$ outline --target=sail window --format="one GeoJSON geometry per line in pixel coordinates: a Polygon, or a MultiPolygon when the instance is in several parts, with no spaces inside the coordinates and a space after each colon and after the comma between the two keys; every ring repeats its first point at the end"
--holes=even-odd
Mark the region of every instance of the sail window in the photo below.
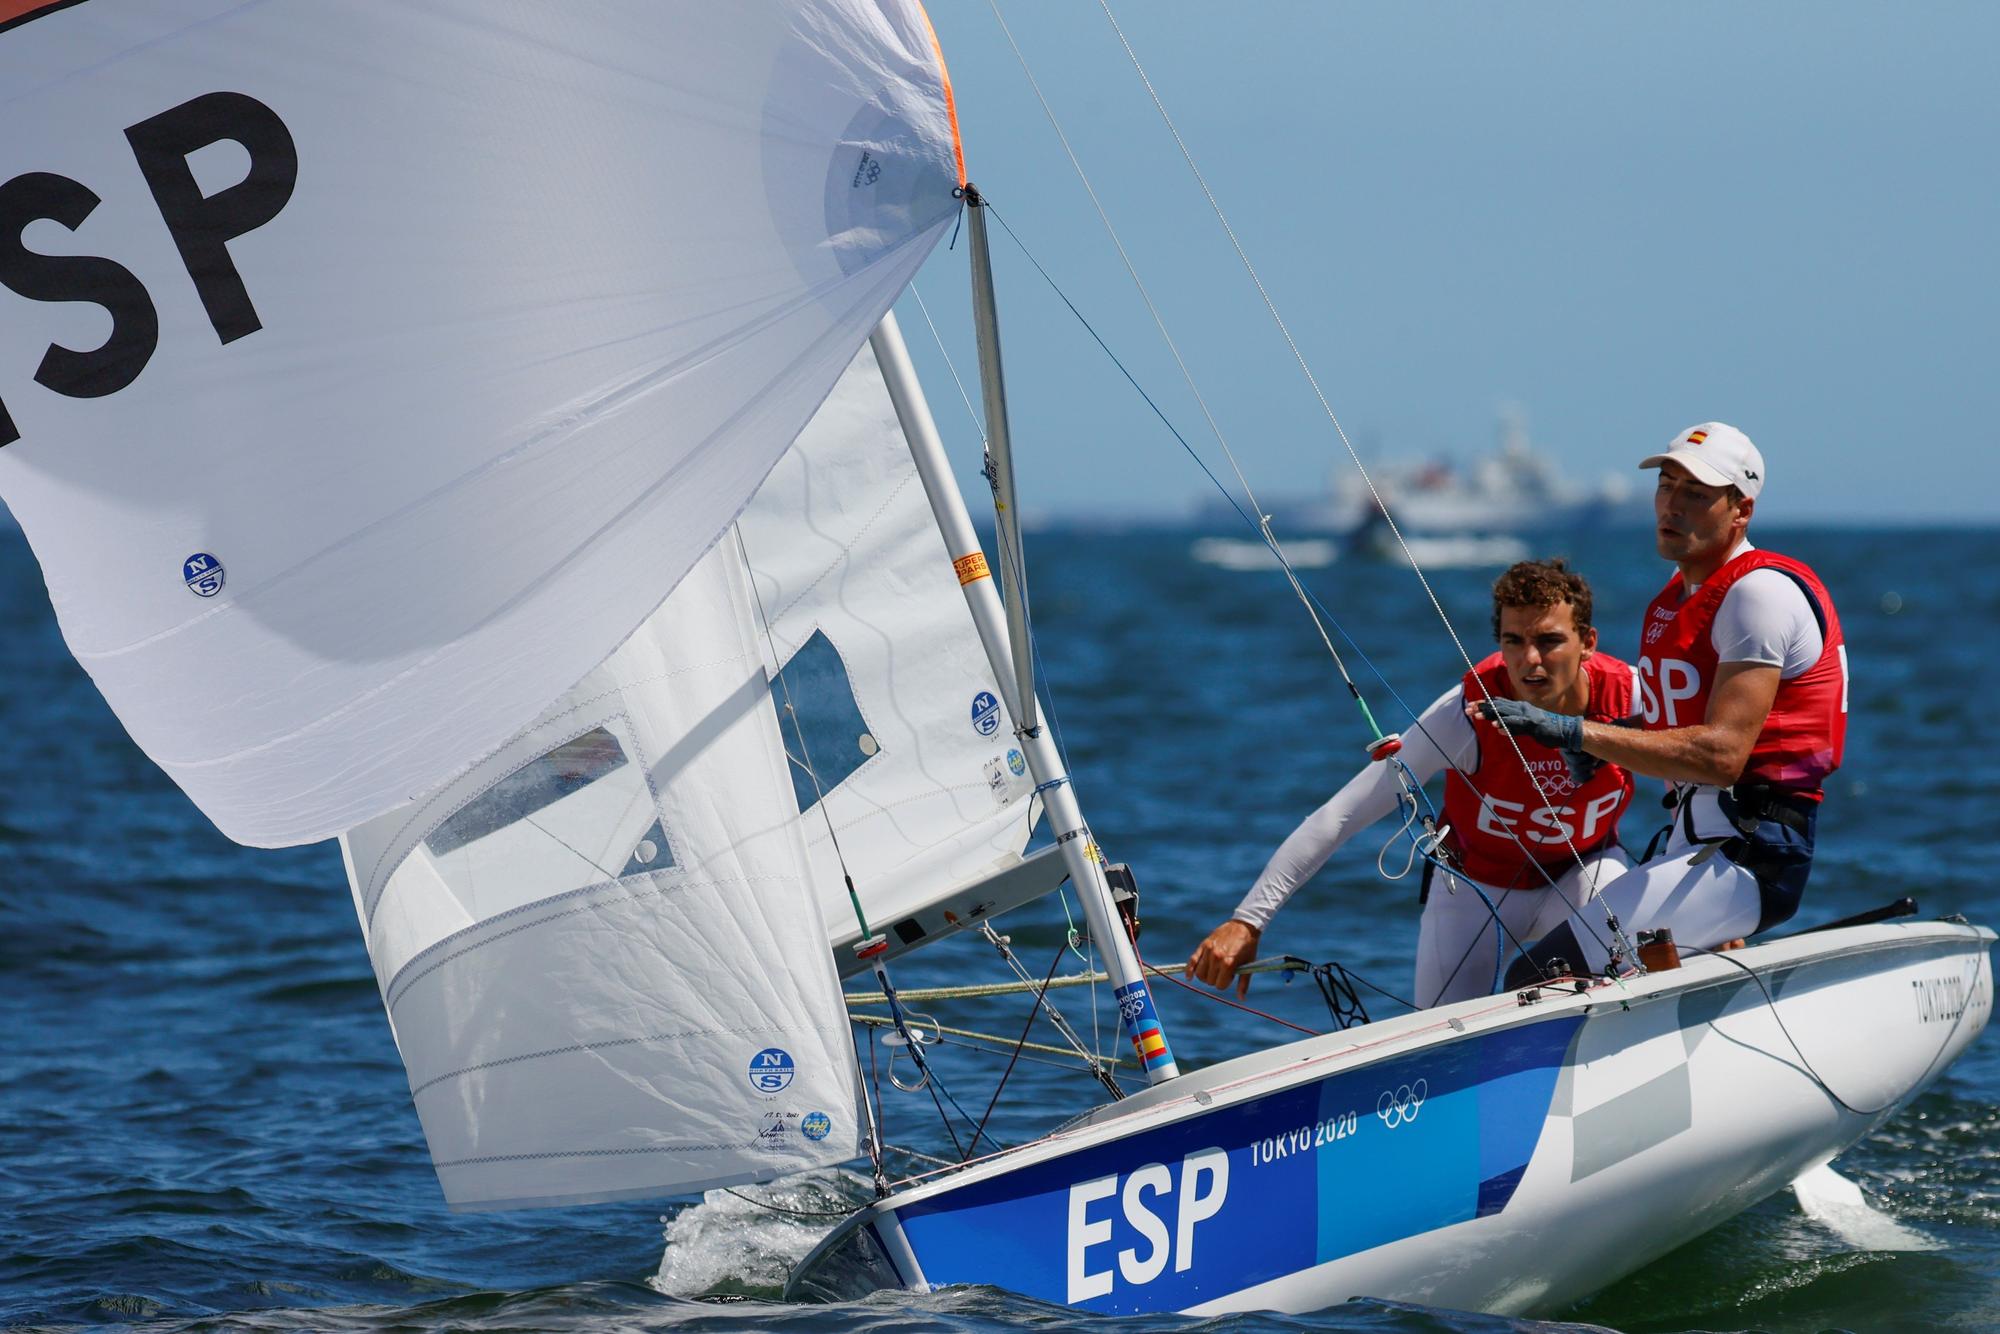
{"type": "Polygon", "coordinates": [[[601,726],[570,739],[508,774],[434,830],[422,845],[440,873],[476,919],[533,898],[675,866],[675,860],[642,765],[634,764],[616,733],[601,726]]]}
{"type": "Polygon", "coordinates": [[[862,718],[844,662],[823,631],[816,630],[770,682],[770,692],[787,753],[797,805],[802,814],[816,804],[819,792],[830,791],[882,748],[862,718]]]}

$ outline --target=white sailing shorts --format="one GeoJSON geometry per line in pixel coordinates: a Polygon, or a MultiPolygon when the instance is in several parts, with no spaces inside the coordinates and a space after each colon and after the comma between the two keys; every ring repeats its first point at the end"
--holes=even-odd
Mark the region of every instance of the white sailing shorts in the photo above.
{"type": "MultiPolygon", "coordinates": [[[[1708,948],[1775,926],[1795,911],[1811,861],[1813,820],[1807,818],[1803,832],[1763,821],[1748,838],[1732,818],[1723,793],[1704,787],[1679,808],[1663,852],[1602,887],[1596,903],[1571,913],[1566,924],[1550,933],[1532,953],[1539,962],[1560,955],[1578,972],[1601,972],[1609,958],[1610,935],[1604,914],[1614,913],[1629,938],[1643,930],[1669,927],[1678,945],[1708,948]]],[[[1535,977],[1517,957],[1518,968],[1507,985],[1525,985],[1535,977]]]]}
{"type": "Polygon", "coordinates": [[[1495,928],[1494,915],[1466,877],[1435,875],[1430,882],[1421,920],[1416,959],[1413,1001],[1424,1008],[1492,993],[1509,964],[1520,958],[1514,941],[1527,945],[1558,928],[1570,915],[1633,867],[1631,857],[1614,845],[1588,855],[1555,879],[1555,884],[1523,889],[1504,889],[1479,885],[1505,925],[1504,933],[1495,928]]]}

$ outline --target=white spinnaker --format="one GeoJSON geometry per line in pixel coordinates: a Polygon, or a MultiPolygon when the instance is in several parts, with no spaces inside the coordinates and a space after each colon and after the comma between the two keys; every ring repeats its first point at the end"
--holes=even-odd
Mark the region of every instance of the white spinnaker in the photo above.
{"type": "Polygon", "coordinates": [[[917,0],[606,0],[576,7],[437,0],[335,5],[310,0],[91,1],[17,18],[0,36],[0,484],[40,560],[67,640],[134,738],[231,838],[271,846],[330,836],[432,789],[516,732],[631,633],[735,517],[950,221],[959,171],[943,64],[917,0]]]}
{"type": "Polygon", "coordinates": [[[807,860],[742,570],[733,549],[719,547],[701,562],[635,635],[517,737],[439,792],[350,832],[342,842],[369,951],[446,1200],[456,1209],[497,1209],[672,1194],[773,1177],[854,1156],[859,1147],[858,1072],[824,930],[807,885],[807,860]]]}
{"type": "Polygon", "coordinates": [[[796,705],[803,725],[787,739],[796,749],[802,733],[824,788],[825,811],[807,810],[803,830],[813,858],[814,885],[829,926],[843,928],[854,920],[841,872],[843,858],[874,929],[882,931],[955,885],[1015,862],[1031,833],[1033,781],[1004,721],[996,685],[871,349],[867,345],[739,519],[738,531],[769,627],[767,669],[793,663],[772,693],[796,705]],[[838,655],[861,727],[842,731],[837,720],[848,701],[823,670],[827,643],[838,655]]]}

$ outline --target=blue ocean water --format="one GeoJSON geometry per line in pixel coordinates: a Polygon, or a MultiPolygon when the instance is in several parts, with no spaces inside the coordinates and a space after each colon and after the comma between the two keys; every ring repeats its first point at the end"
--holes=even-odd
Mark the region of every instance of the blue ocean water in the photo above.
{"type": "MultiPolygon", "coordinates": [[[[0,1103],[0,1324],[36,1327],[131,1322],[154,1328],[1030,1329],[1072,1323],[1068,1313],[986,1288],[817,1308],[776,1302],[783,1273],[831,1221],[778,1213],[736,1196],[460,1218],[442,1206],[332,845],[256,852],[225,841],[131,744],[62,645],[34,563],[18,533],[0,526],[0,1103]]],[[[1174,961],[1228,911],[1277,841],[1360,763],[1366,732],[1309,624],[1277,574],[1221,570],[1189,556],[1196,531],[1037,534],[1028,547],[1043,658],[1080,795],[1107,854],[1138,871],[1148,955],[1174,961]]],[[[1827,920],[1912,893],[1926,912],[1998,921],[1988,870],[2000,860],[2000,716],[1978,686],[2000,643],[2000,532],[1797,531],[1758,536],[1817,565],[1838,599],[1851,647],[1853,724],[1847,766],[1833,781],[1803,920],[1827,920]]],[[[1921,1099],[1839,1162],[1881,1212],[1938,1243],[1933,1250],[1878,1250],[1826,1230],[1781,1194],[1557,1318],[1626,1330],[2000,1327],[2000,1043],[1985,1037],[1921,1099]]],[[[1340,562],[1307,577],[1382,676],[1359,669],[1371,705],[1392,729],[1459,674],[1455,650],[1408,569],[1340,562]]],[[[1415,937],[1415,885],[1376,874],[1377,839],[1363,837],[1296,898],[1267,936],[1266,949],[1340,960],[1392,991],[1406,987],[1415,937]]],[[[1605,649],[1630,657],[1640,609],[1665,575],[1644,534],[1607,532],[1561,543],[1594,579],[1605,649]]],[[[1177,1322],[1206,1329],[1496,1330],[1530,1323],[1369,1302],[1313,1314],[1177,1322]]],[[[1287,1036],[1259,1020],[1163,987],[1159,1002],[1183,1063],[1207,1063],[1287,1036]]],[[[1024,1062],[994,1116],[1003,1140],[1030,1137],[1091,1099],[1092,1085],[1072,1071],[1024,1062]]],[[[1002,975],[990,949],[961,940],[898,968],[904,987],[1002,975]]],[[[1476,654],[1486,642],[1488,569],[1435,573],[1443,605],[1476,654]]],[[[953,1046],[935,1059],[962,1101],[984,1103],[1005,1058],[953,1046]]],[[[1060,941],[1059,905],[1029,907],[1005,922],[1024,960],[1039,971],[1060,941]]],[[[921,1149],[946,1147],[928,1098],[890,1095],[891,1139],[921,1149]]],[[[857,1194],[859,1177],[743,1193],[808,1212],[857,1194]]],[[[1325,1024],[1311,987],[1260,984],[1251,999],[1298,1024],[1325,1024]]],[[[1015,1033],[1025,1002],[937,1011],[945,1023],[1015,1033]]],[[[1642,837],[1651,808],[1643,794],[1626,835],[1642,837]]],[[[1082,992],[1060,1003],[1089,1032],[1082,992]]]]}

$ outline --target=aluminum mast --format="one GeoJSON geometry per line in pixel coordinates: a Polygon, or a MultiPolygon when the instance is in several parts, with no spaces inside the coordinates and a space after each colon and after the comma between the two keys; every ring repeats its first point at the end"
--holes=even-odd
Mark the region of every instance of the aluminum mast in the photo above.
{"type": "MultiPolygon", "coordinates": [[[[1059,753],[1046,728],[1022,726],[1020,712],[1015,713],[1015,732],[1042,799],[1049,823],[1114,986],[1122,1024],[1150,1081],[1156,1083],[1179,1074],[1133,946],[1124,933],[1103,872],[1101,855],[1090,835],[1059,753]]],[[[871,335],[871,343],[989,662],[1009,706],[1022,697],[1006,612],[958,488],[892,312],[871,335]]],[[[975,268],[985,254],[984,222],[975,201],[970,211],[975,268]]],[[[995,329],[990,298],[977,314],[983,329],[995,329]]],[[[1018,529],[1001,538],[1019,543],[1018,529]]],[[[1004,431],[1004,402],[997,403],[1001,424],[1004,431]]],[[[1012,506],[999,517],[1007,525],[1012,506]]],[[[978,197],[968,188],[969,203],[978,197]]]]}

